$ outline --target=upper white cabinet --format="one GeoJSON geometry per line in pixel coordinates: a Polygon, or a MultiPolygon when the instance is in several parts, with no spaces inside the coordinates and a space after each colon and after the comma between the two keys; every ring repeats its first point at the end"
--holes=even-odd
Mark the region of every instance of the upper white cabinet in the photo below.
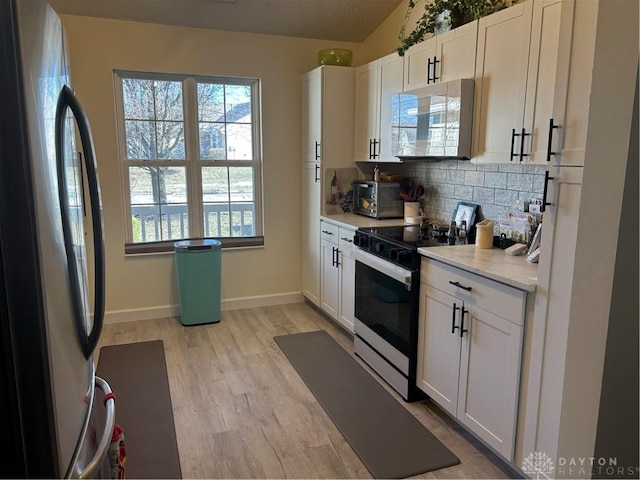
{"type": "Polygon", "coordinates": [[[490,163],[523,162],[544,164],[552,158],[554,150],[554,137],[558,132],[566,97],[569,58],[562,48],[561,35],[571,35],[573,2],[561,0],[529,0],[478,20],[478,47],[476,61],[476,79],[474,125],[474,161],[490,163]]]}
{"type": "Polygon", "coordinates": [[[404,58],[404,82],[403,87],[405,91],[422,87],[429,84],[465,78],[473,78],[475,73],[476,48],[478,29],[478,21],[474,21],[460,27],[432,37],[408,49],[404,58]]]}
{"type": "Polygon", "coordinates": [[[302,289],[304,296],[316,305],[320,306],[320,274],[321,248],[319,230],[319,217],[324,213],[327,206],[326,192],[331,192],[323,183],[331,180],[333,174],[336,169],[353,167],[354,68],[335,66],[321,66],[302,76],[302,149],[301,154],[303,159],[301,196],[302,260],[302,289]]]}
{"type": "Polygon", "coordinates": [[[302,160],[310,162],[320,162],[325,169],[348,167],[352,167],[354,94],[354,69],[350,67],[338,66],[321,66],[302,76],[302,160]]]}
{"type": "Polygon", "coordinates": [[[356,161],[389,162],[395,162],[399,161],[396,157],[398,130],[398,119],[394,119],[393,111],[398,112],[399,95],[402,91],[403,85],[403,58],[394,53],[357,68],[356,73],[356,85],[354,151],[356,161]]]}

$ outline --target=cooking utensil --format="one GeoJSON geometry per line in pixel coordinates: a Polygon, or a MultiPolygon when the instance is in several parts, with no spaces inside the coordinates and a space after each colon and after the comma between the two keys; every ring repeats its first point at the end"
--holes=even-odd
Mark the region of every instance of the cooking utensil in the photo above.
{"type": "Polygon", "coordinates": [[[403,200],[407,202],[412,201],[411,196],[409,194],[401,192],[400,195],[403,200]]]}

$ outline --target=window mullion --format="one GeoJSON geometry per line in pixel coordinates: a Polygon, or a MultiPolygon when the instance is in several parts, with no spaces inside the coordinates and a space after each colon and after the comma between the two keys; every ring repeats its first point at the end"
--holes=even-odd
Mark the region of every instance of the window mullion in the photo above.
{"type": "Polygon", "coordinates": [[[185,150],[187,174],[187,195],[189,206],[189,230],[191,238],[201,238],[204,236],[202,194],[201,168],[199,164],[199,137],[196,83],[191,77],[184,80],[184,99],[185,105],[184,109],[185,129],[185,150]]]}

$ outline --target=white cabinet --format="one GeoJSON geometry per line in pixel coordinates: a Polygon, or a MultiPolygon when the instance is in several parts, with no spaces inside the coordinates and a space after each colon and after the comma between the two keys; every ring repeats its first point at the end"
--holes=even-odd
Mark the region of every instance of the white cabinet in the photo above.
{"type": "Polygon", "coordinates": [[[302,278],[302,294],[315,305],[320,306],[320,232],[318,218],[321,206],[321,188],[319,180],[320,163],[304,162],[302,176],[302,205],[301,228],[302,278]]]}
{"type": "Polygon", "coordinates": [[[338,321],[349,333],[354,333],[355,305],[355,259],[351,254],[353,247],[353,238],[355,230],[340,228],[339,233],[339,286],[340,284],[338,321]]]}
{"type": "Polygon", "coordinates": [[[354,167],[353,160],[354,69],[347,67],[323,66],[315,69],[302,76],[301,120],[302,160],[301,204],[302,272],[302,291],[304,296],[316,305],[320,306],[320,266],[321,258],[319,226],[319,217],[324,213],[327,202],[323,195],[331,188],[323,188],[323,183],[330,179],[335,169],[354,167]]]}
{"type": "Polygon", "coordinates": [[[557,134],[556,128],[550,128],[550,120],[555,117],[556,125],[562,116],[566,96],[569,58],[562,48],[568,42],[561,42],[561,36],[571,35],[573,2],[562,0],[529,0],[478,20],[478,46],[476,60],[476,80],[474,126],[474,161],[492,163],[523,162],[545,164],[549,159],[550,144],[549,135],[557,134]]]}
{"type": "Polygon", "coordinates": [[[351,256],[353,237],[356,229],[347,229],[323,220],[320,223],[321,263],[321,309],[348,331],[353,334],[355,285],[355,261],[351,256]]]}
{"type": "Polygon", "coordinates": [[[405,91],[422,87],[429,84],[465,78],[473,78],[475,73],[475,66],[478,22],[474,21],[462,26],[433,37],[409,48],[404,56],[404,80],[403,87],[405,91]]]}
{"type": "Polygon", "coordinates": [[[420,313],[418,344],[417,386],[480,438],[508,460],[512,460],[514,452],[521,355],[526,296],[525,292],[439,262],[424,259],[421,268],[420,313]]]}
{"type": "Polygon", "coordinates": [[[399,95],[402,91],[403,85],[403,59],[395,53],[359,67],[356,71],[356,101],[354,141],[354,157],[356,161],[395,162],[399,161],[396,157],[398,130],[398,119],[394,119],[393,113],[398,107],[399,95]]]}

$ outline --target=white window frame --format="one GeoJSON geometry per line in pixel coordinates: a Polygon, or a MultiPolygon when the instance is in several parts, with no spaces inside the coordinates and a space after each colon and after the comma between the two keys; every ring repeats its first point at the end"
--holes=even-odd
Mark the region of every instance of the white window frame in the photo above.
{"type": "Polygon", "coordinates": [[[129,167],[141,164],[148,165],[161,165],[186,166],[187,201],[189,210],[189,239],[205,238],[201,167],[209,166],[226,167],[232,166],[253,167],[253,177],[255,214],[254,223],[254,237],[207,237],[221,240],[223,248],[264,246],[262,179],[262,128],[261,115],[260,80],[256,78],[190,75],[114,70],[114,79],[118,144],[121,172],[125,241],[125,253],[129,254],[173,251],[173,243],[178,239],[139,243],[133,243],[129,167]],[[185,161],[157,160],[131,161],[127,157],[123,88],[122,79],[142,79],[143,80],[178,81],[182,83],[185,154],[185,161]],[[251,87],[252,97],[252,160],[200,160],[198,113],[196,83],[223,83],[229,85],[247,85],[251,87]]]}

